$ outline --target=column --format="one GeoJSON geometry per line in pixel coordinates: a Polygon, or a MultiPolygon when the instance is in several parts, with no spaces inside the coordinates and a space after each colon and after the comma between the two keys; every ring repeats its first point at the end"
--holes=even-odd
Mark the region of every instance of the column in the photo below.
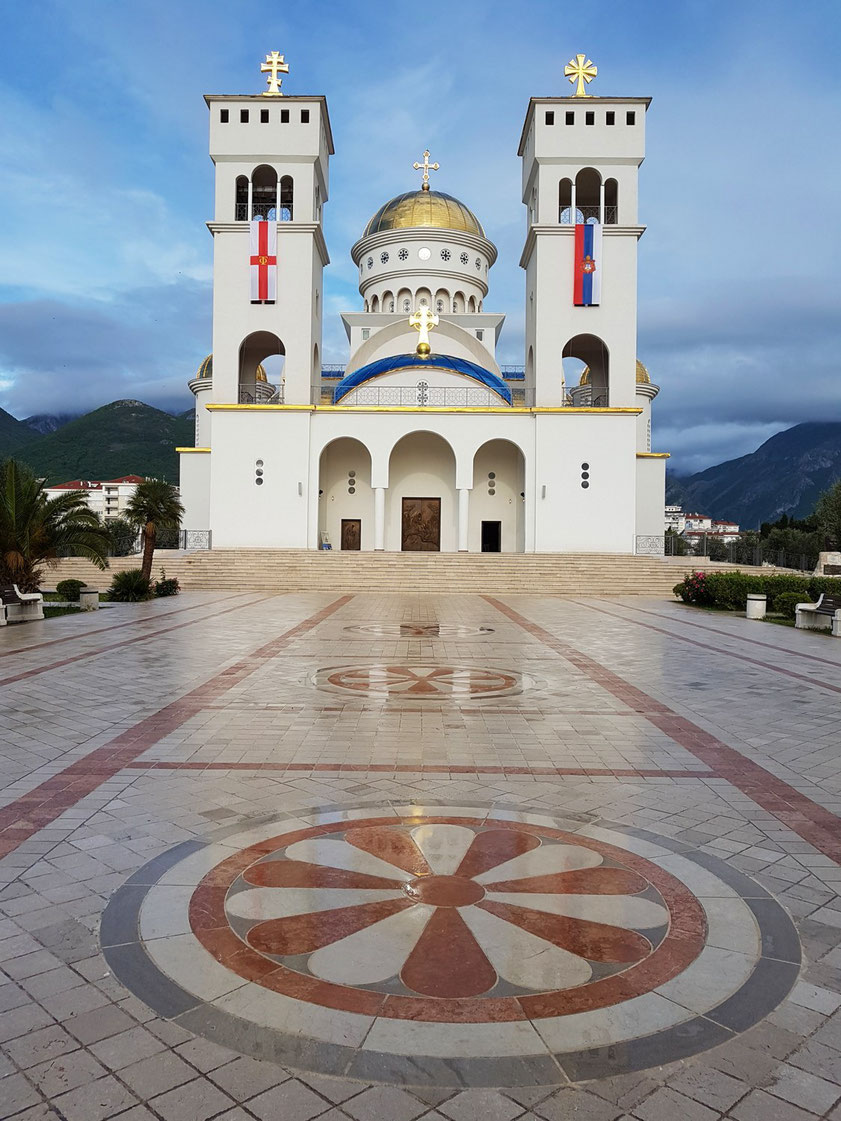
{"type": "Polygon", "coordinates": [[[603,181],[600,186],[599,209],[599,222],[603,227],[605,220],[605,186],[603,181]]]}
{"type": "Polygon", "coordinates": [[[374,547],[375,551],[384,551],[385,509],[385,488],[377,486],[374,490],[374,547]]]}
{"type": "Polygon", "coordinates": [[[571,186],[571,194],[570,217],[569,222],[573,225],[577,224],[576,215],[576,184],[573,179],[571,186]]]}
{"type": "Polygon", "coordinates": [[[468,532],[469,498],[470,492],[468,488],[458,488],[458,552],[468,552],[468,532]]]}

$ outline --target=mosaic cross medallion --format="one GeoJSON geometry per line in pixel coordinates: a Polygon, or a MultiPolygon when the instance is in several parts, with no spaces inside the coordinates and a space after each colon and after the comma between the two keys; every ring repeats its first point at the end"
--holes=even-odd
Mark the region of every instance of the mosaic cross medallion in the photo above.
{"type": "Polygon", "coordinates": [[[522,692],[524,676],[516,672],[486,667],[457,666],[426,663],[398,664],[351,665],[319,669],[314,676],[314,682],[320,689],[365,697],[384,699],[397,696],[415,700],[457,700],[496,696],[506,696],[522,692]]]}
{"type": "Polygon", "coordinates": [[[160,1014],[236,1050],[304,1069],[368,1080],[410,1084],[477,1085],[554,1084],[605,1076],[671,1061],[723,1042],[769,1013],[786,995],[798,975],[800,952],[796,931],[782,908],[758,884],[713,857],[645,831],[484,806],[388,806],[332,809],[235,826],[207,842],[188,842],[153,860],[112,897],[101,923],[103,950],[116,976],[160,1014]]]}
{"type": "Polygon", "coordinates": [[[410,622],[408,623],[378,623],[347,626],[344,630],[350,633],[359,633],[380,637],[415,638],[462,638],[495,633],[493,628],[463,624],[428,623],[410,622]]]}

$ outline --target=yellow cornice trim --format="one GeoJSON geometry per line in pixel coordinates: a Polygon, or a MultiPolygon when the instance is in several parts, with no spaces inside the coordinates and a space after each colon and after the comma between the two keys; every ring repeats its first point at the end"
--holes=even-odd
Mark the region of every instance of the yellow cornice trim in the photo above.
{"type": "Polygon", "coordinates": [[[176,447],[175,449],[177,453],[187,454],[192,453],[210,453],[212,448],[206,447],[176,447]]]}
{"type": "Polygon", "coordinates": [[[262,411],[289,411],[338,412],[343,414],[377,412],[388,413],[432,413],[441,414],[456,413],[477,414],[492,413],[508,415],[513,414],[524,414],[617,415],[640,415],[643,410],[637,407],[609,407],[542,406],[535,407],[513,406],[462,407],[428,406],[319,405],[221,404],[207,404],[207,410],[224,411],[257,410],[262,411]]]}
{"type": "Polygon", "coordinates": [[[645,459],[649,458],[652,459],[663,459],[670,458],[671,453],[661,453],[641,452],[637,452],[635,457],[645,459]]]}

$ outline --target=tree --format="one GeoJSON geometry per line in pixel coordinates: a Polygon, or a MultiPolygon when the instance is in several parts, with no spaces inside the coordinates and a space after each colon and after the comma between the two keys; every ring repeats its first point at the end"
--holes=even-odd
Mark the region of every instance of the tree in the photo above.
{"type": "Polygon", "coordinates": [[[816,505],[814,514],[818,524],[819,531],[824,537],[829,548],[841,549],[841,479],[821,495],[816,505]]]}
{"type": "Polygon", "coordinates": [[[707,554],[710,560],[719,562],[728,560],[728,552],[726,544],[721,540],[711,536],[708,540],[708,547],[707,554]]]}
{"type": "Polygon", "coordinates": [[[137,486],[135,492],[126,509],[126,519],[143,530],[143,559],[141,569],[146,579],[151,579],[152,566],[158,531],[177,529],[184,514],[184,509],[176,487],[161,480],[147,480],[137,486]]]}
{"type": "Polygon", "coordinates": [[[688,542],[671,527],[666,528],[665,537],[665,552],[667,556],[686,556],[689,552],[690,548],[688,542]]]}
{"type": "Polygon", "coordinates": [[[108,522],[108,528],[111,539],[111,556],[125,556],[132,555],[135,551],[138,533],[137,526],[122,518],[114,518],[108,522]]]}
{"type": "Polygon", "coordinates": [[[90,509],[82,492],[70,491],[50,500],[44,492],[44,482],[36,479],[30,470],[10,458],[0,466],[0,582],[17,584],[22,592],[38,591],[43,575],[43,565],[54,566],[61,556],[83,556],[101,569],[106,568],[110,540],[108,532],[97,514],[90,509]]]}

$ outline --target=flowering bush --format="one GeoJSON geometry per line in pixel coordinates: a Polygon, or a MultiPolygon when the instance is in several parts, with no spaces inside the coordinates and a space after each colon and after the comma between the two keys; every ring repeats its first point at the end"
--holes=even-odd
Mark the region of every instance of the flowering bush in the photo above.
{"type": "Polygon", "coordinates": [[[791,597],[797,596],[796,602],[815,601],[822,592],[832,595],[841,595],[841,579],[780,574],[768,575],[737,572],[713,573],[693,572],[673,588],[674,594],[686,603],[701,606],[713,606],[724,610],[745,611],[748,594],[766,594],[768,611],[785,613],[790,609],[791,597]]]}
{"type": "Polygon", "coordinates": [[[705,572],[693,572],[673,589],[675,595],[682,599],[685,603],[708,606],[714,604],[714,599],[707,585],[708,577],[705,572]]]}

